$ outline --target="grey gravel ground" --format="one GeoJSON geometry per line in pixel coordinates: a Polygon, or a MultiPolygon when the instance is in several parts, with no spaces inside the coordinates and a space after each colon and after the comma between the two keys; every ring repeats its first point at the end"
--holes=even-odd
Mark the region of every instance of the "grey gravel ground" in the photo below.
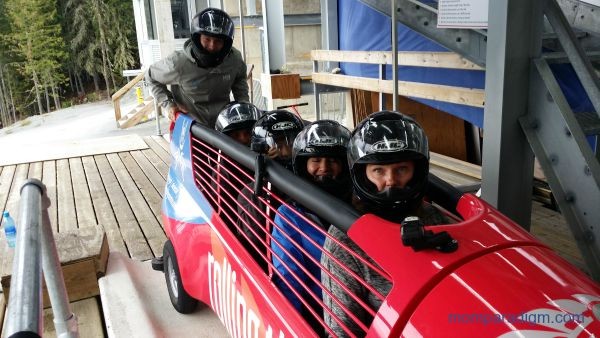
{"type": "MultiPolygon", "coordinates": [[[[119,129],[116,124],[112,102],[108,101],[101,101],[71,107],[46,114],[33,116],[0,130],[0,155],[5,151],[16,151],[24,147],[34,146],[39,143],[82,140],[131,134],[136,134],[144,136],[157,134],[156,122],[154,118],[130,128],[126,129],[119,129]]],[[[168,132],[168,120],[164,117],[160,118],[162,133],[168,132]]],[[[127,111],[134,106],[130,103],[129,105],[125,104],[123,111],[127,111]]]]}

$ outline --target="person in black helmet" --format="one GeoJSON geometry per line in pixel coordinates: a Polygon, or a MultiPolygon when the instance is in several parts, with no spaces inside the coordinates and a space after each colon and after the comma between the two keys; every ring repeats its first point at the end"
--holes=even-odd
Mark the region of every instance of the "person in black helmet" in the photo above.
{"type": "MultiPolygon", "coordinates": [[[[272,280],[291,303],[313,326],[319,333],[323,329],[291,289],[295,289],[321,318],[322,310],[316,299],[321,300],[321,286],[305,273],[304,268],[318,281],[321,277],[321,270],[319,264],[326,232],[330,224],[298,203],[292,201],[287,205],[280,206],[274,220],[275,225],[272,231],[271,247],[273,251],[272,262],[277,272],[272,280]],[[317,227],[304,220],[309,218],[317,227]],[[308,286],[307,290],[302,286],[308,286]]],[[[351,189],[351,182],[346,159],[346,148],[350,135],[350,131],[335,121],[321,119],[306,126],[294,141],[292,153],[294,173],[342,200],[348,200],[351,189]]]]}
{"type": "MultiPolygon", "coordinates": [[[[353,187],[352,205],[362,213],[371,213],[392,222],[401,223],[407,216],[418,216],[424,224],[444,224],[450,222],[440,211],[423,200],[424,194],[428,179],[429,163],[429,152],[427,138],[422,128],[411,118],[397,112],[383,111],[372,114],[360,123],[352,133],[348,146],[347,156],[353,187]]],[[[321,262],[322,266],[340,279],[341,283],[336,282],[325,273],[321,274],[323,287],[342,303],[337,303],[327,292],[323,292],[323,302],[333,313],[324,312],[324,318],[326,323],[337,336],[342,337],[348,336],[343,327],[348,327],[355,336],[364,336],[365,332],[342,308],[347,309],[368,327],[374,318],[348,294],[353,294],[365,301],[376,312],[381,304],[381,300],[364,287],[328,255],[322,255],[321,262]],[[340,320],[341,324],[336,321],[334,317],[340,320]],[[345,291],[342,283],[349,291],[345,291]]],[[[344,266],[353,271],[369,285],[373,286],[380,294],[387,295],[392,284],[328,237],[323,247],[344,266]]],[[[331,236],[372,263],[375,264],[347,235],[333,225],[328,231],[331,236]]]]}
{"type": "Polygon", "coordinates": [[[252,131],[251,142],[251,148],[256,151],[266,153],[267,157],[275,160],[287,168],[291,170],[292,156],[292,147],[294,140],[298,134],[303,128],[304,124],[302,120],[294,114],[286,110],[274,110],[268,112],[257,121],[252,131]]]}
{"type": "Polygon", "coordinates": [[[191,23],[191,38],[185,42],[183,50],[174,52],[165,58],[151,65],[146,74],[146,79],[150,85],[152,94],[166,112],[170,120],[174,121],[178,112],[186,113],[204,125],[213,128],[218,114],[221,110],[230,100],[230,92],[233,93],[234,100],[240,102],[249,102],[248,85],[246,79],[247,68],[239,51],[232,46],[234,37],[234,26],[233,22],[227,13],[219,9],[213,8],[207,8],[194,16],[191,23]],[[170,91],[166,85],[171,85],[170,91]]]}
{"type": "MultiPolygon", "coordinates": [[[[237,197],[244,188],[244,183],[249,180],[246,178],[253,175],[250,171],[244,167],[235,163],[232,158],[226,158],[222,155],[210,157],[217,163],[212,174],[212,180],[211,185],[214,190],[215,199],[208,199],[215,210],[220,214],[225,213],[220,217],[230,228],[235,233],[237,233],[234,220],[238,217],[234,214],[237,209],[236,204],[237,197]]],[[[232,102],[225,106],[218,116],[215,126],[215,130],[222,132],[237,142],[245,146],[249,147],[252,127],[260,117],[262,112],[254,105],[250,103],[244,103],[232,102]]]]}
{"type": "MultiPolygon", "coordinates": [[[[265,155],[291,170],[292,147],[294,140],[303,127],[303,120],[287,110],[274,110],[266,113],[259,118],[252,129],[251,138],[251,149],[265,155]]],[[[237,227],[242,230],[239,234],[241,242],[251,253],[260,266],[266,269],[267,265],[266,255],[267,249],[267,238],[270,233],[270,224],[262,214],[273,214],[272,208],[276,210],[279,206],[278,202],[269,196],[265,196],[269,203],[262,203],[255,195],[252,186],[247,186],[237,199],[239,217],[237,227]]],[[[281,192],[268,188],[271,192],[283,199],[287,198],[281,192]]]]}
{"type": "Polygon", "coordinates": [[[260,117],[262,112],[254,105],[250,103],[244,103],[232,102],[224,107],[216,119],[215,130],[219,131],[229,136],[243,145],[250,146],[251,132],[254,125],[260,117]]]}

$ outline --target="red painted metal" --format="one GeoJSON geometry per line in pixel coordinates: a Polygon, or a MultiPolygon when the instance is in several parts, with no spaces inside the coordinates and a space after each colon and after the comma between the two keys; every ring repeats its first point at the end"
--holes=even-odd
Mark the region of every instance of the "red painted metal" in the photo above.
{"type": "MultiPolygon", "coordinates": [[[[427,250],[416,252],[402,244],[399,224],[388,222],[373,215],[363,215],[347,233],[376,263],[393,284],[392,290],[387,294],[367,333],[367,337],[511,337],[528,336],[551,337],[586,337],[600,333],[600,287],[584,274],[564,260],[509,219],[475,196],[468,194],[461,197],[457,209],[464,221],[454,224],[427,227],[434,232],[447,231],[459,244],[458,250],[452,253],[427,250]]],[[[272,282],[273,269],[265,271],[240,242],[239,236],[231,226],[239,217],[233,210],[238,206],[231,204],[225,209],[219,203],[239,193],[240,177],[251,186],[252,178],[234,171],[243,171],[234,165],[226,169],[231,179],[215,171],[208,159],[210,152],[202,142],[194,140],[192,165],[195,173],[194,186],[186,185],[185,189],[197,189],[215,208],[206,215],[207,223],[192,223],[163,215],[165,230],[175,249],[184,287],[189,294],[212,307],[233,337],[306,337],[315,335],[311,326],[293,307],[272,282]],[[219,196],[217,188],[236,186],[238,190],[219,196]],[[212,186],[213,177],[219,178],[217,187],[212,186]]],[[[256,249],[265,248],[263,258],[270,261],[270,234],[264,234],[265,243],[253,243],[256,249]]],[[[271,195],[271,200],[285,203],[281,196],[271,195]]],[[[183,204],[169,207],[183,208],[183,204]]]]}

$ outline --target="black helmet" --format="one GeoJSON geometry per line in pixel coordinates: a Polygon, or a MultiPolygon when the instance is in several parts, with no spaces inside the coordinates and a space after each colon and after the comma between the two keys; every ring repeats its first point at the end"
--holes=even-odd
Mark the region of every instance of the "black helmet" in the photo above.
{"type": "Polygon", "coordinates": [[[309,179],[323,189],[337,196],[344,196],[348,193],[351,186],[346,158],[347,149],[347,145],[350,138],[350,131],[346,128],[335,121],[329,120],[320,120],[309,124],[300,132],[294,141],[292,155],[293,170],[298,176],[309,179]],[[307,160],[312,157],[321,157],[336,158],[340,160],[343,166],[341,174],[337,177],[325,178],[317,182],[311,177],[307,171],[307,160]]]}
{"type": "MultiPolygon", "coordinates": [[[[291,149],[294,140],[303,127],[303,123],[301,119],[294,114],[286,110],[274,110],[266,113],[257,120],[252,131],[251,140],[251,149],[258,152],[266,152],[269,148],[276,147],[279,140],[283,138],[283,141],[288,144],[291,149]]],[[[291,165],[291,156],[288,158],[277,158],[278,161],[287,166],[291,165]]]]}
{"type": "Polygon", "coordinates": [[[382,208],[393,208],[398,211],[404,211],[417,206],[421,202],[428,179],[429,163],[429,157],[428,140],[423,130],[413,119],[398,112],[386,111],[381,111],[372,114],[361,122],[352,133],[348,146],[348,162],[355,192],[360,199],[382,208]],[[383,192],[378,192],[376,186],[366,178],[366,164],[389,164],[407,160],[412,160],[415,166],[413,176],[405,188],[398,188],[383,192]]]}
{"type": "Polygon", "coordinates": [[[215,126],[215,130],[225,133],[237,130],[244,129],[250,130],[261,115],[261,111],[254,105],[250,103],[245,103],[231,102],[224,107],[219,114],[215,126]]]}
{"type": "Polygon", "coordinates": [[[221,63],[230,51],[233,43],[234,35],[234,24],[229,15],[222,10],[215,8],[207,8],[194,16],[192,20],[191,29],[191,36],[192,44],[195,56],[201,66],[206,67],[214,67],[221,63]],[[202,34],[223,39],[224,41],[224,46],[218,53],[212,54],[206,51],[200,42],[200,36],[202,34]]]}

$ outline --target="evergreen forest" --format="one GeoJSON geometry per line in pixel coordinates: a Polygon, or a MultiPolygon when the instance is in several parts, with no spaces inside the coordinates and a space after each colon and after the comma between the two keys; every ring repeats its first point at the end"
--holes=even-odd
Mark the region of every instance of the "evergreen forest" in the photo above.
{"type": "Polygon", "coordinates": [[[124,69],[139,68],[132,2],[121,0],[0,0],[0,125],[6,126],[32,115],[45,113],[79,103],[107,98],[125,83],[121,74],[124,69]]]}

